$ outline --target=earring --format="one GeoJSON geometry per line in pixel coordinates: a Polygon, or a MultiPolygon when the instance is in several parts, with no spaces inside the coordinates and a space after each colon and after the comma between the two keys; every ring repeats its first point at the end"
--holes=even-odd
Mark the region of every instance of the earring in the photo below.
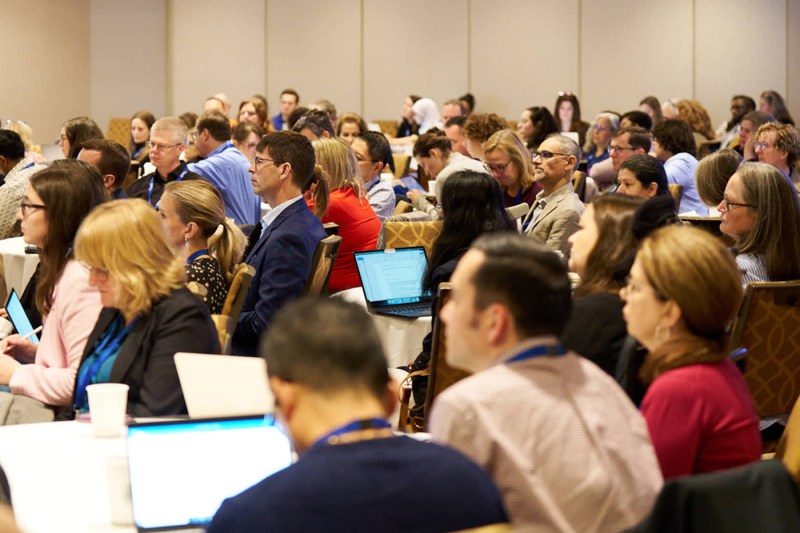
{"type": "Polygon", "coordinates": [[[185,236],[184,239],[184,243],[188,245],[188,241],[189,241],[188,237],[185,236]]]}

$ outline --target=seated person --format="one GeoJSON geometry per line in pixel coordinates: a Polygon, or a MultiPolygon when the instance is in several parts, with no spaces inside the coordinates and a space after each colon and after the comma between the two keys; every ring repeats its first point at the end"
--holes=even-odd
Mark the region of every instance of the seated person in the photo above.
{"type": "Polygon", "coordinates": [[[653,127],[653,150],[657,159],[663,163],[669,183],[681,185],[683,190],[678,213],[685,213],[694,211],[698,216],[708,216],[708,209],[698,195],[694,176],[698,162],[695,157],[696,147],[691,128],[686,122],[678,119],[668,119],[653,127]]]}
{"type": "Polygon", "coordinates": [[[594,198],[582,215],[578,230],[568,238],[571,248],[568,268],[580,276],[581,281],[574,293],[572,311],[561,338],[565,347],[591,360],[611,376],[615,375],[618,355],[627,336],[619,292],[628,273],[629,259],[635,252],[638,242],[633,233],[632,224],[634,212],[643,202],[643,198],[619,194],[606,194],[594,198]]]}
{"type": "Polygon", "coordinates": [[[725,148],[709,154],[698,162],[695,178],[698,194],[703,202],[709,207],[709,215],[719,215],[716,206],[723,200],[725,188],[730,178],[738,169],[742,162],[742,158],[736,151],[725,148]]]}
{"type": "Polygon", "coordinates": [[[736,263],[741,272],[743,284],[760,281],[784,281],[800,279],[800,215],[793,188],[777,168],[765,163],[745,163],[731,177],[725,188],[723,198],[717,207],[721,215],[720,231],[735,240],[737,248],[736,263]]]}
{"type": "Polygon", "coordinates": [[[570,313],[570,284],[565,267],[557,255],[540,244],[513,234],[481,236],[461,259],[451,280],[452,297],[439,314],[447,329],[445,337],[448,364],[474,373],[443,391],[434,402],[429,427],[435,440],[456,448],[485,468],[497,483],[515,531],[621,531],[638,523],[648,513],[662,483],[654,451],[643,419],[613,379],[588,360],[565,350],[557,340],[570,313]]]}
{"type": "Polygon", "coordinates": [[[25,242],[39,248],[41,270],[32,290],[36,306],[45,321],[38,345],[18,334],[10,335],[0,342],[0,385],[8,385],[15,396],[23,396],[53,409],[38,409],[17,419],[10,414],[7,423],[51,421],[55,411],[62,411],[69,405],[73,392],[76,371],[88,337],[102,307],[99,295],[88,284],[88,272],[73,258],[72,245],[79,227],[88,213],[105,199],[94,180],[101,180],[99,173],[87,164],[70,159],[37,172],[30,179],[18,213],[25,242]]]}
{"type": "Polygon", "coordinates": [[[44,167],[35,163],[32,157],[26,155],[23,141],[17,133],[3,128],[0,132],[0,240],[20,236],[21,232],[17,218],[17,211],[22,200],[30,177],[44,167]]]}
{"type": "Polygon", "coordinates": [[[769,122],[759,127],[755,135],[755,141],[754,148],[759,162],[771,164],[780,170],[784,176],[792,182],[797,193],[800,194],[800,176],[795,165],[800,157],[800,138],[796,129],[792,125],[769,122]]]}
{"type": "MultiPolygon", "coordinates": [[[[621,165],[628,159],[639,154],[648,154],[651,147],[651,139],[648,131],[637,126],[623,127],[615,132],[608,147],[610,157],[593,165],[590,175],[598,184],[604,190],[614,185],[621,165]]],[[[645,113],[639,111],[635,113],[640,113],[649,120],[645,113]]]]}
{"type": "Polygon", "coordinates": [[[363,532],[454,531],[507,522],[499,494],[486,473],[462,455],[443,447],[394,434],[387,419],[396,402],[396,392],[390,381],[380,340],[367,312],[358,306],[333,299],[305,299],[289,304],[277,314],[260,348],[267,362],[270,386],[276,398],[276,413],[289,434],[300,460],[223,503],[208,529],[208,533],[268,531],[294,532],[337,531],[363,532]]]}
{"type": "Polygon", "coordinates": [[[174,362],[175,352],[220,353],[218,334],[206,307],[185,288],[185,275],[182,259],[175,257],[164,239],[157,214],[147,202],[139,199],[111,201],[95,209],[82,224],[75,240],[75,256],[88,270],[89,284],[100,296],[103,308],[90,336],[78,368],[72,404],[75,412],[87,412],[89,407],[86,386],[96,383],[123,383],[129,385],[127,413],[132,416],[170,416],[186,414],[187,410],[174,362]]]}
{"type": "Polygon", "coordinates": [[[358,162],[358,169],[366,191],[367,198],[375,213],[382,222],[392,215],[395,208],[396,199],[391,180],[382,178],[382,173],[388,169],[388,163],[392,157],[391,149],[385,136],[381,132],[366,131],[357,135],[352,141],[351,146],[358,162]]]}
{"type": "Polygon", "coordinates": [[[664,478],[724,470],[759,460],[762,446],[757,413],[743,376],[728,356],[730,349],[726,329],[736,313],[742,296],[741,278],[733,258],[720,240],[699,229],[685,226],[669,226],[658,230],[643,240],[630,273],[628,285],[620,292],[625,304],[623,311],[629,334],[640,342],[648,352],[639,374],[649,385],[641,406],[664,478]]]}
{"type": "Polygon", "coordinates": [[[128,197],[122,186],[130,170],[131,164],[128,151],[120,144],[115,141],[106,139],[92,139],[83,143],[77,159],[91,165],[101,173],[104,185],[111,199],[124,199],[128,197]]]}
{"type": "Polygon", "coordinates": [[[469,115],[464,125],[464,134],[466,141],[467,150],[470,156],[475,159],[483,160],[484,156],[483,151],[483,145],[494,133],[508,128],[508,122],[502,117],[493,113],[478,113],[469,115]]]}
{"type": "MultiPolygon", "coordinates": [[[[413,154],[419,165],[423,168],[429,179],[435,180],[435,188],[434,192],[437,200],[441,199],[442,190],[449,176],[459,171],[468,170],[479,172],[487,172],[481,162],[468,158],[457,152],[452,152],[450,142],[441,130],[435,129],[421,135],[414,145],[413,154]]],[[[408,194],[415,208],[428,213],[434,221],[440,218],[435,206],[427,200],[420,191],[410,190],[408,194]]]]}
{"type": "Polygon", "coordinates": [[[671,194],[669,189],[667,175],[663,164],[655,158],[644,154],[637,154],[625,161],[621,164],[617,180],[617,193],[641,197],[648,199],[660,195],[667,196],[671,194]]]}
{"type": "MultiPolygon", "coordinates": [[[[232,353],[239,355],[256,355],[259,337],[270,324],[273,314],[287,302],[301,295],[311,271],[311,262],[319,241],[327,236],[321,222],[309,209],[301,193],[309,188],[313,179],[319,180],[323,169],[315,170],[316,156],[311,142],[301,134],[292,132],[277,132],[265,135],[259,143],[253,165],[250,169],[252,186],[255,193],[272,208],[252,231],[245,255],[245,262],[254,267],[256,272],[248,290],[232,340],[232,353]]],[[[326,193],[322,201],[315,195],[315,204],[328,203],[326,193]]],[[[326,188],[317,186],[317,191],[327,192],[326,188]]]]}
{"type": "Polygon", "coordinates": [[[313,142],[317,162],[328,175],[328,183],[330,191],[327,208],[321,219],[323,223],[333,222],[339,226],[338,235],[343,238],[330,276],[329,289],[331,293],[362,286],[360,280],[353,253],[357,251],[374,250],[382,227],[381,222],[368,202],[358,171],[358,164],[355,156],[344,140],[336,139],[320,139],[313,142]]]}
{"type": "Polygon", "coordinates": [[[510,130],[501,130],[490,137],[483,146],[484,156],[484,166],[498,183],[503,193],[503,205],[508,208],[524,202],[530,207],[535,203],[536,197],[542,186],[534,181],[534,172],[530,153],[516,134],[510,130]]]}
{"type": "Polygon", "coordinates": [[[214,186],[202,179],[168,183],[159,205],[159,215],[167,242],[171,249],[184,260],[188,283],[194,281],[206,287],[207,293],[203,300],[212,314],[220,314],[236,269],[242,258],[245,245],[245,238],[242,232],[231,220],[225,217],[224,204],[220,193],[214,186]]]}

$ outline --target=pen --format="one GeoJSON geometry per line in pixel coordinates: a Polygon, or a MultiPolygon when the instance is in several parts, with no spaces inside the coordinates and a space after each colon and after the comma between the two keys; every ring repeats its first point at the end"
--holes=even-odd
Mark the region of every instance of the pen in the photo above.
{"type": "Polygon", "coordinates": [[[42,331],[43,327],[41,325],[36,328],[22,337],[22,341],[28,339],[32,336],[37,334],[42,331]]]}

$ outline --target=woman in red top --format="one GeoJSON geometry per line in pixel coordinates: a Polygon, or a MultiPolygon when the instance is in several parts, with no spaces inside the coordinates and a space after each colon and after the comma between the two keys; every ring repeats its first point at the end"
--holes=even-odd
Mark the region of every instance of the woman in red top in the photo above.
{"type": "Polygon", "coordinates": [[[742,294],[740,273],[730,253],[718,239],[696,228],[671,226],[657,231],[643,241],[631,270],[628,285],[620,291],[625,304],[623,311],[629,333],[649,351],[639,376],[650,384],[641,406],[664,478],[722,470],[756,461],[761,457],[761,442],[757,415],[744,379],[728,356],[730,350],[726,328],[738,308],[742,294]]]}
{"type": "Polygon", "coordinates": [[[338,235],[342,237],[342,243],[331,274],[329,289],[331,293],[361,286],[353,255],[354,251],[374,250],[382,227],[380,221],[367,200],[358,169],[355,156],[349,146],[340,139],[321,138],[313,143],[318,164],[328,173],[330,193],[327,208],[321,219],[323,223],[333,222],[339,225],[338,235]]]}

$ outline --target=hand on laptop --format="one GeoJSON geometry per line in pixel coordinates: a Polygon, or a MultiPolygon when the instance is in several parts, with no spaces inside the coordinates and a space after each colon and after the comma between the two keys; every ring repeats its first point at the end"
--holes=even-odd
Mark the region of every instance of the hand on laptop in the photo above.
{"type": "Polygon", "coordinates": [[[37,345],[31,341],[18,334],[13,334],[0,341],[0,354],[4,354],[23,361],[33,361],[36,355],[37,345]]]}

